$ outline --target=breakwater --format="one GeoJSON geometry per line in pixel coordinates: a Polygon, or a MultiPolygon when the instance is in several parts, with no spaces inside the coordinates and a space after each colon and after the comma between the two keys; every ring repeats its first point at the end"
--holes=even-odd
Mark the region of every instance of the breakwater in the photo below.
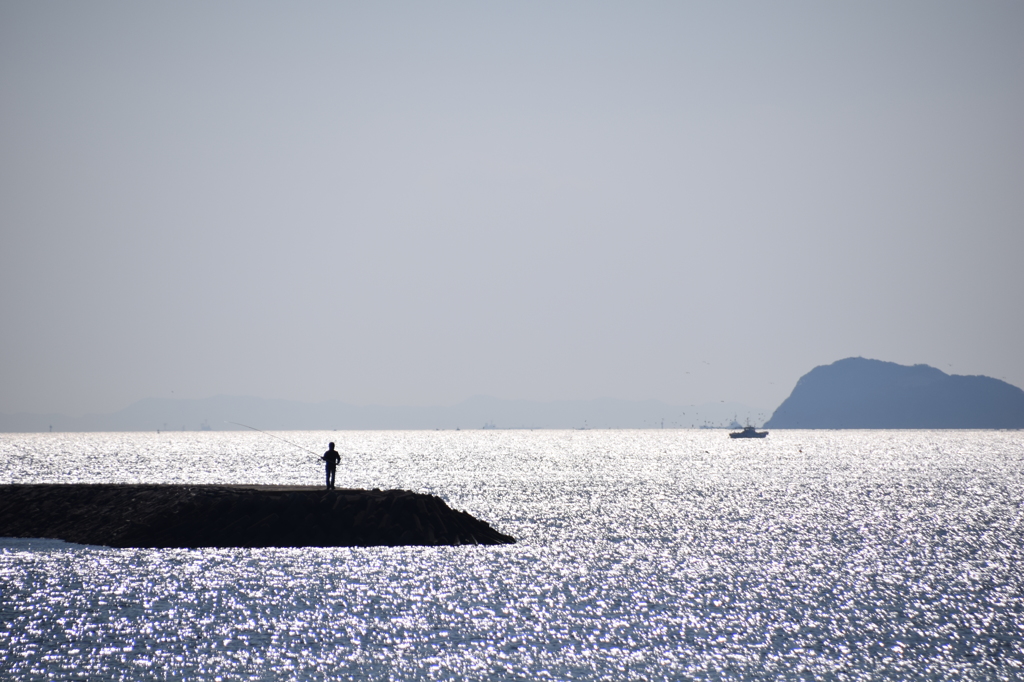
{"type": "Polygon", "coordinates": [[[475,544],[490,545],[515,543],[515,539],[464,512],[453,510],[439,497],[400,490],[325,490],[321,488],[272,486],[69,484],[0,485],[0,536],[54,538],[76,543],[122,547],[155,548],[452,545],[475,544]]]}

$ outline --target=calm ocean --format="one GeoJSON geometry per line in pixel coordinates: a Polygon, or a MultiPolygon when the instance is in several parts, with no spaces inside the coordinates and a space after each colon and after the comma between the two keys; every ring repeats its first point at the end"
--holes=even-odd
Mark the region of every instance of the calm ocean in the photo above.
{"type": "MultiPolygon", "coordinates": [[[[500,547],[208,550],[117,550],[34,540],[0,540],[0,678],[119,680],[511,680],[994,680],[1024,679],[1024,432],[902,431],[774,431],[766,440],[730,440],[723,430],[590,431],[292,432],[277,434],[319,453],[333,440],[343,456],[337,487],[400,488],[432,493],[519,539],[518,545],[500,547]]],[[[148,434],[0,434],[0,482],[146,482],[320,484],[322,473],[315,457],[257,432],[204,432],[148,434]]]]}

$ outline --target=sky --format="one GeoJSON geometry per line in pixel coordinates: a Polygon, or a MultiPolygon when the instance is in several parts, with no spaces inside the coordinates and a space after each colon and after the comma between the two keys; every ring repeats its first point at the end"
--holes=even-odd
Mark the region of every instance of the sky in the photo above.
{"type": "Polygon", "coordinates": [[[687,404],[732,400],[772,411],[812,367],[856,355],[1024,382],[1024,2],[928,2],[364,2],[3,2],[0,12],[0,412],[110,413],[145,397],[202,398],[222,394],[371,405],[450,405],[474,395],[547,401],[605,397],[687,404]]]}

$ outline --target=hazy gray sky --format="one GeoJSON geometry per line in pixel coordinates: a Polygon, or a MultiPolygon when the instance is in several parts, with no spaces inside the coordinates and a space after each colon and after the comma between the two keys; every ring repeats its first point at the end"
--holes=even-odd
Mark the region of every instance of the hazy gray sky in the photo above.
{"type": "Polygon", "coordinates": [[[679,3],[265,3],[5,2],[0,5],[0,411],[105,412],[147,396],[200,398],[222,393],[365,404],[450,404],[475,394],[527,399],[654,398],[681,404],[729,399],[773,410],[811,367],[854,355],[1024,382],[1024,3],[928,2],[679,3]]]}

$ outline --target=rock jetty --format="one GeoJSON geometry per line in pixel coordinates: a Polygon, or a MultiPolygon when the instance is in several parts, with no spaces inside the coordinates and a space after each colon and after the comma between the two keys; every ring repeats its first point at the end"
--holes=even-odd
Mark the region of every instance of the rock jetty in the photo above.
{"type": "Polygon", "coordinates": [[[0,485],[0,536],[62,539],[68,542],[124,548],[277,547],[352,547],[420,545],[510,544],[516,541],[465,512],[453,510],[439,497],[400,490],[329,490],[307,487],[263,486],[37,484],[33,485],[0,485]]]}

